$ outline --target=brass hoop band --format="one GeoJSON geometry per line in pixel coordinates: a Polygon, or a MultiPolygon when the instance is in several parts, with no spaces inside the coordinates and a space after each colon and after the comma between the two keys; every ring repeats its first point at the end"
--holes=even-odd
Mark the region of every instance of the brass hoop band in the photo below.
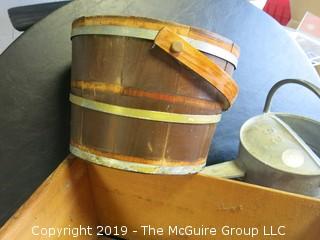
{"type": "Polygon", "coordinates": [[[174,174],[176,175],[197,173],[206,165],[204,164],[196,166],[162,166],[142,163],[130,162],[123,161],[115,159],[102,156],[99,156],[89,152],[81,150],[80,148],[70,145],[70,152],[74,155],[80,158],[96,164],[114,168],[130,171],[138,172],[142,172],[152,174],[174,174]]]}
{"type": "Polygon", "coordinates": [[[171,123],[194,124],[211,124],[219,122],[221,118],[221,114],[213,115],[201,115],[183,114],[164,112],[148,110],[132,108],[114,105],[100,102],[88,99],[71,94],[70,95],[70,100],[73,104],[89,109],[110,114],[126,117],[141,119],[145,120],[167,122],[171,123]]]}

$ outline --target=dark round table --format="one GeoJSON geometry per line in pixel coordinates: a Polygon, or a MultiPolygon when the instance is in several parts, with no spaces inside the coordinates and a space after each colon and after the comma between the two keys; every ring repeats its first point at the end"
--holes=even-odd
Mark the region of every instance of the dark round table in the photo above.
{"type": "MultiPolygon", "coordinates": [[[[230,111],[224,114],[222,121],[219,125],[209,155],[209,164],[236,158],[239,140],[239,130],[244,121],[253,116],[261,113],[267,93],[274,83],[285,78],[299,78],[308,80],[319,85],[318,76],[304,54],[276,21],[244,0],[192,0],[188,1],[174,0],[91,0],[74,1],[53,13],[33,26],[11,45],[0,57],[0,107],[1,111],[0,118],[0,224],[4,222],[27,198],[65,157],[68,153],[69,127],[69,106],[68,99],[71,57],[71,43],[70,39],[71,23],[75,18],[85,15],[136,15],[174,21],[207,29],[218,33],[236,42],[241,47],[241,57],[234,77],[239,84],[241,90],[237,101],[230,111]]],[[[320,119],[320,103],[310,92],[296,86],[287,86],[280,90],[275,98],[273,110],[293,112],[320,119]]]]}

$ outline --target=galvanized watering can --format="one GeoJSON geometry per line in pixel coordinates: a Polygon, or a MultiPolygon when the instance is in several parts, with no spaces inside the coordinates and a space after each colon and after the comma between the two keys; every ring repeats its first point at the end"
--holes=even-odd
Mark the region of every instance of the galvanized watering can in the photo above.
{"type": "Polygon", "coordinates": [[[309,89],[320,98],[320,89],[316,86],[306,81],[291,79],[283,80],[274,85],[267,96],[263,114],[252,118],[245,122],[240,131],[240,139],[239,154],[237,160],[211,166],[205,169],[202,173],[212,175],[230,178],[236,178],[243,177],[246,182],[254,183],[260,185],[287,191],[316,197],[320,197],[320,122],[302,116],[285,113],[274,113],[270,112],[270,106],[273,95],[281,86],[291,83],[298,84],[309,89]]]}

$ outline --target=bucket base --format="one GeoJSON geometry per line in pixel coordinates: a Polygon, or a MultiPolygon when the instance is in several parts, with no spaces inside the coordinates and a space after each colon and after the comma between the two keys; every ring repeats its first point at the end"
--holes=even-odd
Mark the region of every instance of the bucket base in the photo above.
{"type": "Polygon", "coordinates": [[[104,166],[123,170],[143,173],[154,174],[182,175],[189,174],[193,174],[198,172],[202,170],[205,166],[205,164],[200,165],[188,166],[163,166],[148,164],[131,162],[123,161],[115,159],[102,156],[98,156],[94,154],[84,151],[74,146],[70,145],[70,152],[74,155],[80,158],[96,164],[104,166]]]}

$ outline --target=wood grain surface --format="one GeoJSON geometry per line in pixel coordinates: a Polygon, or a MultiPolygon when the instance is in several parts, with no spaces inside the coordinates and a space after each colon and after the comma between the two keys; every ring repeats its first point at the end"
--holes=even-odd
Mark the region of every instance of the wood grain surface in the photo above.
{"type": "Polygon", "coordinates": [[[155,44],[158,46],[188,68],[190,69],[207,81],[223,95],[227,100],[224,106],[224,110],[227,110],[234,102],[238,94],[238,87],[235,81],[231,77],[231,76],[222,69],[203,54],[187,42],[183,40],[180,36],[176,34],[166,27],[160,30],[155,40],[155,44]],[[177,49],[174,49],[175,45],[177,49]]]}
{"type": "Polygon", "coordinates": [[[206,176],[201,174],[181,176],[170,176],[148,175],[117,170],[96,165],[89,165],[89,171],[92,189],[95,197],[96,209],[98,210],[100,223],[118,226],[124,225],[133,230],[138,230],[138,232],[129,232],[128,239],[230,239],[241,240],[253,239],[318,240],[320,233],[320,200],[288,193],[231,180],[206,176]],[[215,227],[218,231],[215,236],[179,236],[165,234],[161,236],[152,234],[145,237],[141,225],[147,225],[164,228],[166,233],[169,226],[215,227]],[[256,227],[260,233],[256,236],[236,235],[224,235],[221,230],[225,226],[245,229],[246,233],[256,227]],[[273,235],[279,226],[285,226],[281,230],[287,235],[264,236],[264,228],[268,234],[273,227],[273,235]]]}
{"type": "MultiPolygon", "coordinates": [[[[252,239],[318,240],[320,232],[319,224],[320,218],[320,200],[235,181],[201,175],[201,174],[182,176],[149,175],[118,170],[91,164],[79,159],[69,156],[5,225],[0,231],[0,240],[29,239],[45,239],[31,236],[31,228],[35,225],[47,227],[68,227],[90,226],[94,228],[98,225],[107,226],[127,226],[128,234],[122,238],[135,240],[152,239],[252,239]],[[168,226],[216,227],[217,231],[216,236],[177,236],[173,235],[169,238],[167,234],[162,235],[144,234],[142,227],[147,225],[164,229],[166,234],[168,226]],[[224,226],[246,228],[247,233],[250,229],[258,228],[259,234],[252,237],[245,235],[237,236],[223,235],[221,230],[224,226]],[[263,236],[263,229],[264,225],[268,234],[272,226],[274,235],[279,226],[284,226],[280,232],[287,234],[283,236],[263,236]]],[[[76,239],[95,239],[94,236],[83,236],[76,239]]],[[[54,235],[51,239],[71,239],[70,237],[60,238],[54,235]]]]}
{"type": "MultiPolygon", "coordinates": [[[[33,230],[37,234],[40,232],[40,228],[77,228],[81,225],[95,227],[98,223],[95,209],[94,209],[90,186],[87,175],[87,167],[85,162],[76,160],[71,156],[61,164],[17,211],[0,230],[0,240],[12,240],[57,239],[73,239],[71,235],[66,235],[59,237],[56,235],[51,237],[38,235],[32,235],[32,229],[35,225],[40,227],[33,230]]],[[[92,236],[80,236],[75,239],[97,239],[95,234],[92,236]]]]}

